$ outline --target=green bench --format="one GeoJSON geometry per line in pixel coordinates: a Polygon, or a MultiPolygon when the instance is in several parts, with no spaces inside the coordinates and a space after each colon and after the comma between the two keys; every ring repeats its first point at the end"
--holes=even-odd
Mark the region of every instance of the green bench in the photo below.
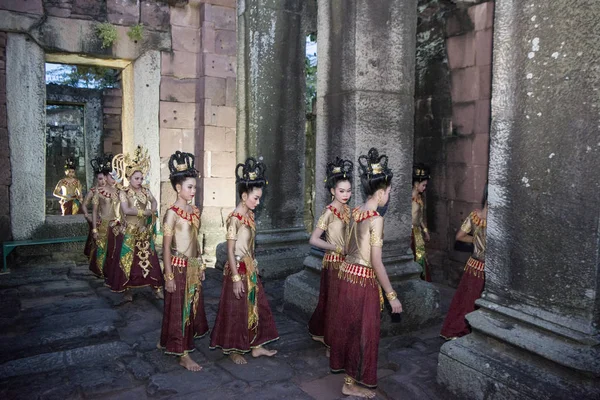
{"type": "Polygon", "coordinates": [[[68,237],[45,239],[36,239],[16,241],[4,242],[3,245],[3,266],[2,273],[8,273],[7,262],[7,257],[16,247],[23,246],[39,245],[52,244],[62,243],[83,242],[87,241],[87,236],[79,236],[77,237],[68,237]]]}

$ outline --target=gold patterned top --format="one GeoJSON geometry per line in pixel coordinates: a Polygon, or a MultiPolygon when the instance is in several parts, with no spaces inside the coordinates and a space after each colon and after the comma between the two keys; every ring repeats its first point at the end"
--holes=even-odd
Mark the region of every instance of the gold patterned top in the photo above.
{"type": "Polygon", "coordinates": [[[485,261],[486,239],[486,234],[487,220],[478,216],[478,210],[472,211],[463,223],[460,229],[464,232],[473,236],[473,242],[474,246],[473,257],[474,258],[480,261],[485,261]]]}
{"type": "MultiPolygon", "coordinates": [[[[143,211],[149,209],[153,196],[149,190],[142,187],[139,192],[135,192],[132,188],[128,187],[119,192],[119,199],[121,203],[127,203],[128,207],[143,211]]],[[[146,227],[147,217],[141,218],[137,216],[128,215],[124,215],[128,227],[135,227],[142,228],[146,227]]]]}
{"type": "Polygon", "coordinates": [[[53,192],[53,195],[61,199],[61,201],[68,201],[76,199],[81,199],[83,190],[81,183],[78,179],[74,178],[62,178],[57,184],[53,192]]]}
{"type": "Polygon", "coordinates": [[[318,228],[326,232],[326,241],[331,244],[344,248],[347,234],[347,228],[350,221],[350,208],[345,204],[341,212],[331,205],[328,205],[318,220],[317,225],[318,228]]]}
{"type": "Polygon", "coordinates": [[[384,225],[384,218],[376,211],[361,211],[360,208],[355,208],[352,212],[352,219],[350,223],[346,257],[345,261],[349,264],[357,264],[372,268],[371,261],[371,247],[383,247],[384,225]]]}
{"type": "Polygon", "coordinates": [[[171,246],[171,250],[190,258],[195,258],[200,256],[200,251],[198,239],[198,235],[200,227],[200,211],[196,206],[192,206],[192,212],[189,213],[174,205],[168,209],[164,217],[163,228],[163,236],[172,236],[171,246]]]}
{"type": "Polygon", "coordinates": [[[234,211],[228,217],[226,223],[227,230],[226,237],[227,240],[236,240],[235,251],[234,253],[236,257],[242,257],[249,256],[254,259],[254,252],[256,228],[255,225],[254,214],[252,211],[248,211],[248,213],[245,217],[234,211]]]}
{"type": "Polygon", "coordinates": [[[423,223],[424,213],[424,204],[421,196],[412,198],[412,227],[421,227],[423,223]]]}
{"type": "Polygon", "coordinates": [[[120,206],[119,199],[118,195],[116,191],[107,190],[106,188],[98,188],[94,193],[91,203],[98,206],[98,217],[103,220],[111,221],[119,219],[120,213],[120,206]]]}

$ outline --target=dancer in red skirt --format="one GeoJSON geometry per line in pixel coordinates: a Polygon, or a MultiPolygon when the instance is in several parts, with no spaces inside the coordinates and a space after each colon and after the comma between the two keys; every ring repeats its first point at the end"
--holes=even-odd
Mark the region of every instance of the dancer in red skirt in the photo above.
{"type": "Polygon", "coordinates": [[[88,223],[89,227],[88,237],[84,249],[84,254],[89,258],[95,250],[95,242],[93,238],[92,231],[93,227],[91,214],[88,211],[88,207],[97,189],[104,186],[106,183],[106,178],[103,172],[100,164],[104,161],[104,157],[99,157],[91,160],[90,163],[94,172],[94,175],[96,179],[96,185],[89,190],[82,203],[82,210],[85,218],[88,223]]]}
{"type": "Polygon", "coordinates": [[[203,369],[188,354],[195,350],[194,339],[204,336],[208,331],[208,325],[205,313],[201,283],[205,278],[205,264],[202,259],[198,241],[198,235],[200,227],[200,211],[192,202],[195,195],[198,173],[194,167],[194,155],[177,151],[169,159],[170,181],[177,194],[177,200],[166,212],[163,225],[163,255],[165,278],[165,297],[160,346],[165,349],[165,353],[179,356],[181,366],[191,371],[199,371],[203,369]]]}
{"type": "Polygon", "coordinates": [[[423,194],[426,190],[428,182],[430,178],[429,168],[422,164],[418,164],[413,167],[413,171],[412,210],[412,224],[411,247],[415,260],[422,268],[421,278],[426,281],[431,282],[431,276],[430,267],[428,263],[425,245],[430,239],[429,231],[426,225],[424,210],[423,194]]]}
{"type": "Polygon", "coordinates": [[[380,155],[375,148],[371,148],[367,154],[359,157],[359,164],[361,172],[361,184],[367,197],[366,202],[352,211],[347,244],[347,254],[339,272],[339,288],[337,296],[338,302],[333,320],[334,332],[331,338],[330,366],[333,372],[345,372],[346,376],[342,390],[342,394],[370,398],[375,397],[375,392],[359,385],[374,388],[377,383],[377,361],[380,331],[380,314],[383,304],[382,287],[394,313],[402,313],[402,306],[390,282],[382,261],[383,231],[383,218],[376,210],[388,202],[393,174],[387,166],[388,156],[380,155]]]}
{"type": "Polygon", "coordinates": [[[311,245],[327,251],[322,262],[319,299],[318,304],[308,324],[310,334],[314,340],[319,341],[329,346],[331,336],[333,332],[333,327],[331,323],[334,313],[333,309],[337,301],[337,286],[339,268],[344,258],[347,227],[350,220],[350,210],[347,204],[352,194],[352,189],[351,185],[353,168],[353,163],[348,160],[343,160],[338,157],[335,161],[328,164],[327,169],[326,187],[332,195],[332,202],[325,209],[319,219],[310,239],[311,245]],[[321,239],[322,233],[326,231],[326,240],[321,239]]]}
{"type": "MultiPolygon", "coordinates": [[[[105,184],[104,186],[97,188],[92,199],[93,208],[92,213],[92,233],[94,241],[94,246],[90,258],[89,270],[97,276],[104,277],[104,267],[108,250],[109,232],[117,224],[119,213],[119,201],[117,191],[112,184],[105,184]]],[[[112,156],[107,156],[97,159],[97,166],[101,172],[106,182],[115,182],[110,177],[112,156]]]]}
{"type": "Polygon", "coordinates": [[[475,301],[479,299],[484,288],[485,278],[485,260],[486,238],[487,214],[488,210],[487,197],[487,187],[486,187],[482,204],[483,210],[474,210],[463,223],[456,236],[456,240],[474,244],[474,248],[473,253],[467,262],[460,282],[456,292],[452,300],[449,311],[445,319],[441,332],[441,336],[448,340],[456,339],[470,333],[470,328],[465,318],[465,315],[475,310],[475,301]]]}
{"type": "Polygon", "coordinates": [[[53,192],[53,196],[57,197],[61,206],[62,215],[73,215],[81,213],[80,207],[83,199],[83,190],[81,182],[76,177],[76,163],[74,157],[68,157],[64,164],[65,172],[65,177],[58,182],[53,192]]]}
{"type": "Polygon", "coordinates": [[[236,183],[240,200],[237,207],[227,218],[227,260],[223,274],[223,285],[216,320],[211,336],[210,349],[221,348],[224,354],[229,356],[235,364],[247,364],[243,354],[251,353],[253,357],[272,356],[278,351],[265,349],[264,345],[278,339],[278,334],[267,298],[258,275],[258,267],[254,253],[256,230],[253,211],[258,205],[263,192],[262,188],[266,185],[265,165],[249,157],[244,164],[238,164],[236,168],[236,183]]]}
{"type": "Polygon", "coordinates": [[[160,266],[154,243],[157,203],[150,190],[141,185],[149,172],[150,166],[150,160],[147,151],[138,146],[132,159],[129,155],[119,154],[113,158],[113,167],[121,178],[126,178],[130,185],[119,191],[122,219],[125,227],[120,253],[120,259],[118,269],[113,265],[109,266],[110,274],[106,281],[114,292],[125,292],[124,301],[132,301],[132,295],[129,289],[151,286],[154,290],[157,297],[162,298],[163,275],[160,266]]]}

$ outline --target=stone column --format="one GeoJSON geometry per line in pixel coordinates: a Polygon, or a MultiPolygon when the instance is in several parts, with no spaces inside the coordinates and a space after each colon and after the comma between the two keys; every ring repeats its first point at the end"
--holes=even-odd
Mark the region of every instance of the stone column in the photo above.
{"type": "Polygon", "coordinates": [[[600,95],[599,46],[593,33],[600,17],[600,10],[593,1],[576,2],[564,0],[538,3],[498,0],[496,4],[489,191],[488,243],[486,261],[486,287],[477,311],[466,316],[474,333],[443,345],[439,358],[438,380],[462,398],[577,399],[600,397],[600,297],[598,293],[599,274],[600,158],[600,95]]]}
{"type": "Polygon", "coordinates": [[[304,102],[305,80],[304,74],[305,38],[302,23],[302,9],[304,1],[287,2],[258,0],[239,0],[238,5],[238,65],[237,158],[240,163],[248,156],[257,157],[267,165],[268,185],[264,193],[262,204],[257,212],[257,257],[263,278],[282,277],[302,269],[302,261],[308,251],[308,236],[304,228],[303,213],[305,204],[304,193],[305,110],[304,102]]]}
{"type": "MultiPolygon", "coordinates": [[[[417,19],[417,0],[384,0],[375,2],[364,0],[323,0],[318,2],[318,60],[316,172],[316,215],[329,203],[330,195],[323,187],[326,163],[337,156],[351,159],[355,164],[354,194],[353,205],[364,202],[358,171],[358,157],[374,146],[389,156],[389,165],[394,173],[391,198],[385,217],[384,264],[403,303],[405,311],[402,324],[389,324],[389,313],[384,313],[383,334],[395,334],[422,326],[440,316],[439,295],[432,285],[418,279],[420,268],[414,261],[410,250],[411,212],[411,193],[413,140],[416,23],[417,19]]],[[[314,253],[305,260],[306,269],[286,280],[286,306],[310,315],[316,305],[319,290],[320,256],[314,253]]]]}

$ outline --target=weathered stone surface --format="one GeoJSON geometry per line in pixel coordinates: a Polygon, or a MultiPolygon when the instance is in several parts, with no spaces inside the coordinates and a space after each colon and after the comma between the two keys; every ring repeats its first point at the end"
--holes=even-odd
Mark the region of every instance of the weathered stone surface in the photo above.
{"type": "Polygon", "coordinates": [[[195,373],[190,371],[182,371],[180,370],[164,374],[156,374],[151,377],[147,389],[148,393],[153,396],[158,395],[162,395],[175,394],[182,395],[204,391],[218,387],[223,384],[231,381],[231,377],[222,373],[220,369],[213,365],[205,365],[203,367],[202,374],[195,373]]]}
{"type": "Polygon", "coordinates": [[[161,128],[171,128],[190,129],[194,129],[197,116],[196,115],[196,105],[193,103],[184,103],[160,101],[160,122],[161,128]]]}
{"type": "Polygon", "coordinates": [[[22,297],[36,297],[61,294],[89,290],[90,286],[87,282],[66,280],[64,281],[56,281],[19,286],[19,292],[22,297]]]}
{"type": "Polygon", "coordinates": [[[124,369],[117,363],[116,368],[114,365],[101,367],[90,368],[90,367],[76,369],[70,376],[70,381],[77,385],[86,397],[97,396],[102,396],[113,392],[117,392],[133,388],[138,384],[134,379],[127,374],[124,369]]]}
{"type": "Polygon", "coordinates": [[[171,28],[172,34],[172,46],[173,50],[178,51],[184,51],[188,52],[197,53],[200,51],[200,32],[198,29],[178,26],[174,26],[171,28]]]}
{"type": "Polygon", "coordinates": [[[311,315],[316,308],[319,296],[320,275],[309,269],[304,270],[288,277],[285,282],[285,299],[284,308],[295,312],[307,317],[311,315]]]}
{"type": "Polygon", "coordinates": [[[149,363],[141,359],[136,357],[137,358],[132,358],[128,361],[126,361],[126,365],[128,370],[132,373],[135,378],[139,380],[146,380],[155,372],[155,368],[149,363]]]}
{"type": "Polygon", "coordinates": [[[290,380],[293,374],[292,368],[287,363],[279,359],[277,355],[273,357],[263,357],[251,360],[253,361],[241,366],[233,364],[229,359],[225,359],[218,363],[219,366],[227,371],[236,378],[247,382],[260,381],[259,376],[269,376],[268,380],[274,382],[290,380]]]}
{"type": "Polygon", "coordinates": [[[107,5],[108,21],[114,24],[125,25],[133,25],[138,23],[140,16],[140,0],[107,0],[106,5],[107,5]]]}
{"type": "Polygon", "coordinates": [[[0,5],[0,9],[32,14],[36,14],[40,15],[43,14],[43,9],[42,0],[4,0],[0,5]]]}
{"type": "Polygon", "coordinates": [[[183,102],[185,103],[197,101],[198,79],[179,79],[168,77],[162,77],[160,85],[160,99],[169,102],[183,102]]]}
{"type": "Polygon", "coordinates": [[[140,6],[140,23],[149,28],[164,31],[168,31],[170,24],[170,17],[169,6],[162,2],[147,0],[142,0],[140,6]]]}

